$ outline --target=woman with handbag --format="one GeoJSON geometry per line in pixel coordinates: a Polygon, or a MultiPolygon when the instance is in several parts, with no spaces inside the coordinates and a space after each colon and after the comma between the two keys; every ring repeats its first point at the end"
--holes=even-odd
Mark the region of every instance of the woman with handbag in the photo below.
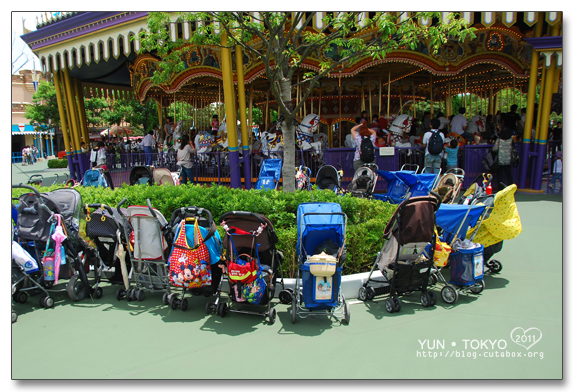
{"type": "Polygon", "coordinates": [[[512,131],[506,122],[501,130],[493,147],[492,150],[497,153],[497,160],[499,164],[497,172],[497,179],[496,186],[499,191],[500,185],[502,183],[508,186],[514,183],[511,170],[511,159],[513,144],[512,131]],[[505,174],[506,182],[503,182],[503,173],[505,174]]]}

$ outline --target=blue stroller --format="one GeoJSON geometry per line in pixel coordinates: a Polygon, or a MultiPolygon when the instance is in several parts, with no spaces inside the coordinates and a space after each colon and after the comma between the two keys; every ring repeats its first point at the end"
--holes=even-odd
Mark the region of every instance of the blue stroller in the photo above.
{"type": "Polygon", "coordinates": [[[372,198],[376,199],[393,204],[399,204],[404,201],[408,191],[408,187],[397,175],[398,171],[386,171],[378,170],[377,172],[387,183],[387,193],[383,194],[374,194],[372,198]]]}
{"type": "Polygon", "coordinates": [[[262,164],[257,182],[256,181],[255,189],[262,190],[268,190],[277,189],[281,175],[282,165],[282,159],[265,159],[262,164]]]}
{"type": "Polygon", "coordinates": [[[428,196],[433,189],[435,189],[440,178],[440,173],[436,174],[430,173],[422,173],[418,174],[401,171],[396,173],[397,176],[408,188],[409,197],[428,196]]]}
{"type": "Polygon", "coordinates": [[[341,277],[342,267],[346,260],[345,247],[345,236],[347,217],[342,211],[341,206],[337,203],[319,203],[314,202],[299,204],[297,212],[297,229],[298,233],[297,248],[298,262],[299,266],[295,286],[295,292],[292,296],[291,313],[292,324],[296,322],[296,317],[306,318],[311,315],[323,315],[332,316],[348,325],[350,318],[350,308],[341,292],[341,277]]]}
{"type": "MultiPolygon", "coordinates": [[[[440,293],[445,303],[452,304],[456,302],[460,293],[466,293],[470,291],[475,294],[481,293],[485,287],[484,278],[484,245],[470,243],[468,248],[461,247],[449,255],[450,279],[448,283],[441,272],[440,266],[436,265],[432,268],[429,285],[435,284],[439,279],[444,285],[440,293]]],[[[470,205],[451,204],[451,205],[442,204],[436,214],[436,225],[443,230],[443,241],[449,243],[452,247],[457,239],[465,240],[468,228],[476,226],[478,221],[483,220],[487,211],[487,205],[478,205],[474,202],[470,205]]]]}
{"type": "Polygon", "coordinates": [[[101,169],[95,168],[86,171],[83,178],[81,182],[82,186],[87,187],[108,187],[109,185],[104,175],[104,171],[101,169]]]}

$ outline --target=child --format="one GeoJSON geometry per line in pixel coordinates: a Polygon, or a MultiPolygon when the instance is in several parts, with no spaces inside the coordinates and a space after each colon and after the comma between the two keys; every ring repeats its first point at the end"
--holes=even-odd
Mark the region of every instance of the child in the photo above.
{"type": "Polygon", "coordinates": [[[450,146],[445,149],[446,151],[447,156],[446,163],[447,167],[446,168],[447,170],[457,168],[458,166],[458,152],[459,148],[457,139],[452,139],[450,143],[450,146]]]}
{"type": "Polygon", "coordinates": [[[553,188],[553,192],[556,192],[556,181],[559,180],[561,187],[561,191],[562,189],[562,152],[558,150],[556,154],[557,158],[553,167],[553,174],[550,186],[551,187],[553,188]]]}
{"type": "Polygon", "coordinates": [[[218,115],[213,115],[211,124],[212,130],[213,131],[218,131],[220,126],[218,118],[218,115]]]}

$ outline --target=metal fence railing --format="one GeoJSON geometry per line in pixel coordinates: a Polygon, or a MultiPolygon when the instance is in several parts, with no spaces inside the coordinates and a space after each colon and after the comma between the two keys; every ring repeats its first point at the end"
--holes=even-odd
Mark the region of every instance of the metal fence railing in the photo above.
{"type": "MultiPolygon", "coordinates": [[[[242,178],[242,185],[246,186],[246,179],[254,188],[263,160],[269,158],[283,158],[283,152],[272,153],[252,152],[249,155],[251,170],[251,178],[244,179],[244,160],[240,158],[240,163],[234,167],[230,166],[229,152],[212,152],[195,155],[192,183],[230,185],[230,173],[235,170],[239,171],[242,178]]],[[[295,158],[296,167],[303,164],[311,169],[312,177],[312,184],[319,167],[323,164],[331,165],[337,168],[341,167],[343,171],[342,187],[347,187],[352,180],[354,175],[353,162],[355,149],[350,148],[324,149],[321,159],[310,151],[297,151],[295,158]]],[[[399,170],[405,164],[417,164],[422,171],[424,164],[424,147],[395,147],[393,155],[380,156],[376,147],[376,163],[380,170],[391,171],[399,170]]],[[[484,171],[482,161],[493,145],[469,145],[459,148],[458,166],[465,170],[464,188],[470,186],[474,179],[484,171]]],[[[107,165],[110,172],[115,186],[119,186],[123,183],[129,183],[129,174],[132,168],[147,164],[144,152],[134,152],[121,154],[107,154],[107,165]]],[[[160,152],[151,154],[150,164],[156,167],[163,167],[173,172],[178,171],[176,152],[170,152],[166,153],[160,152]]],[[[552,166],[557,156],[553,154],[560,148],[549,145],[548,168],[552,166]]],[[[517,183],[519,178],[520,167],[512,169],[513,180],[517,183]]],[[[387,183],[379,180],[375,191],[385,191],[387,183]]],[[[89,154],[82,154],[83,163],[86,168],[90,167],[89,154]]],[[[521,142],[516,145],[521,154],[521,142]]],[[[441,169],[445,172],[445,158],[441,169]]]]}

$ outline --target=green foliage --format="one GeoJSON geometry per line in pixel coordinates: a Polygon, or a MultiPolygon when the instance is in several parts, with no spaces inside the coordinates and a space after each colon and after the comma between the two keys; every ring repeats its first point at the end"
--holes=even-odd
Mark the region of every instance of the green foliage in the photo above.
{"type": "Polygon", "coordinates": [[[109,108],[109,104],[107,99],[98,97],[92,97],[84,100],[84,104],[86,112],[86,118],[89,125],[94,126],[102,126],[104,119],[101,114],[109,108]]]}
{"type": "Polygon", "coordinates": [[[48,160],[48,168],[67,168],[68,166],[68,162],[66,158],[62,159],[54,159],[48,160]]]}
{"type": "Polygon", "coordinates": [[[24,117],[30,120],[30,124],[39,124],[44,128],[48,128],[47,125],[50,119],[52,125],[60,125],[60,119],[57,103],[55,86],[51,82],[41,81],[38,86],[37,90],[32,96],[33,104],[31,105],[26,105],[26,111],[24,117]]]}
{"type": "MultiPolygon", "coordinates": [[[[308,202],[338,202],[347,216],[346,238],[348,258],[343,270],[345,274],[368,271],[372,265],[373,259],[383,244],[383,231],[397,206],[377,200],[370,200],[354,198],[348,195],[342,197],[328,191],[316,191],[288,193],[272,190],[267,191],[234,189],[218,186],[183,185],[174,187],[156,186],[129,186],[125,184],[113,191],[108,188],[81,187],[75,188],[81,193],[84,204],[101,203],[115,207],[123,198],[127,198],[127,205],[146,205],[146,199],[168,219],[174,210],[183,206],[196,206],[208,209],[218,225],[220,216],[226,211],[250,211],[264,215],[270,219],[279,238],[277,247],[284,255],[283,269],[286,276],[294,276],[297,268],[297,257],[296,246],[297,236],[296,217],[298,204],[308,202]]],[[[62,187],[62,184],[49,187],[38,187],[39,192],[46,192],[62,187]]],[[[17,188],[12,190],[12,197],[19,197],[26,190],[17,188]]],[[[223,229],[219,228],[220,234],[223,235],[223,229]]]]}

